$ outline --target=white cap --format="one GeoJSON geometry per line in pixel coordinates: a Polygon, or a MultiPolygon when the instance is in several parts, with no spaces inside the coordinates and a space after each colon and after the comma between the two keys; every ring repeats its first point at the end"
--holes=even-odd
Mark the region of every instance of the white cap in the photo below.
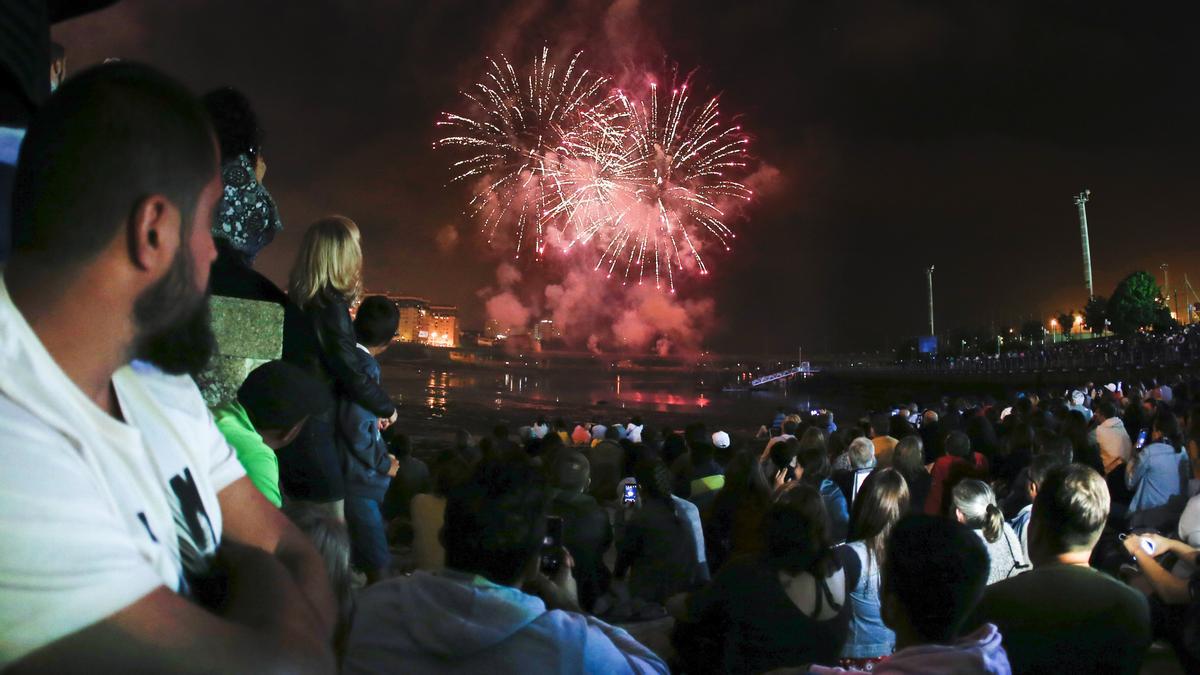
{"type": "Polygon", "coordinates": [[[712,442],[715,447],[724,449],[730,447],[730,437],[725,431],[717,431],[712,434],[712,442]]]}

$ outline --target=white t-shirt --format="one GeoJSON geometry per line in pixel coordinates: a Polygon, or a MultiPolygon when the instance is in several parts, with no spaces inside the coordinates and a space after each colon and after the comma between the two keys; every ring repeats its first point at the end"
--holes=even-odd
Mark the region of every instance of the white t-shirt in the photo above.
{"type": "Polygon", "coordinates": [[[166,375],[149,365],[135,362],[118,370],[112,378],[125,423],[104,414],[58,367],[12,302],[0,280],[0,471],[0,670],[41,647],[114,614],[161,585],[186,595],[190,580],[207,573],[221,537],[222,521],[216,494],[245,473],[216,427],[192,378],[166,375]]]}

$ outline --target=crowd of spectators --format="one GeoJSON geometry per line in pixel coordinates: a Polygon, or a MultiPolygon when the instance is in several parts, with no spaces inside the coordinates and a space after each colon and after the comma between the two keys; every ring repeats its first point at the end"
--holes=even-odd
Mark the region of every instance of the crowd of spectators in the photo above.
{"type": "Polygon", "coordinates": [[[364,241],[351,218],[329,215],[308,227],[285,294],[251,266],[283,224],[265,187],[261,133],[246,97],[225,88],[201,99],[153,68],[125,62],[102,65],[69,78],[30,115],[13,176],[13,247],[0,284],[0,626],[0,668],[37,672],[641,672],[992,673],[1138,672],[1153,639],[1168,643],[1188,672],[1200,670],[1200,410],[1200,382],[1187,379],[1080,388],[1058,395],[1028,391],[1006,400],[951,398],[897,406],[838,424],[830,411],[788,412],[743,429],[657,427],[652,420],[534,420],[514,430],[501,423],[480,438],[461,431],[453,447],[430,455],[415,447],[380,379],[379,357],[398,327],[396,307],[383,297],[360,298],[364,241]],[[214,348],[205,295],[214,290],[284,305],[284,358],[254,370],[231,399],[208,410],[195,383],[214,348]],[[637,626],[655,626],[671,638],[651,649],[637,626]]]}

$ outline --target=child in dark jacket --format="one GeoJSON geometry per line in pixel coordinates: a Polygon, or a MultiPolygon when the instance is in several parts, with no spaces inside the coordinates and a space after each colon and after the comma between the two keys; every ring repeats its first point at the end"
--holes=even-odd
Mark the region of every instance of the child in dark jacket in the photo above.
{"type": "MultiPolygon", "coordinates": [[[[337,414],[337,438],[341,456],[345,481],[345,515],[351,542],[351,559],[354,566],[366,574],[368,583],[374,583],[382,578],[390,562],[390,557],[381,510],[382,501],[399,466],[397,458],[388,452],[388,447],[381,435],[381,420],[366,409],[348,399],[340,399],[337,414]]],[[[380,367],[375,357],[389,346],[398,326],[399,314],[395,304],[384,296],[371,296],[364,299],[357,312],[354,327],[357,342],[358,370],[377,383],[380,379],[380,367]]]]}

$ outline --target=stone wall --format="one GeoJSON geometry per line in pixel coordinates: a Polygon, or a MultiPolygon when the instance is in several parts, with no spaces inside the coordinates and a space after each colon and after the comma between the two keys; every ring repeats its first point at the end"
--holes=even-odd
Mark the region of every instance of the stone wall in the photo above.
{"type": "Polygon", "coordinates": [[[283,307],[276,303],[216,296],[210,298],[213,331],[216,337],[218,348],[207,370],[197,379],[207,404],[211,407],[234,398],[238,388],[251,371],[265,362],[281,358],[284,315],[283,307]]]}

